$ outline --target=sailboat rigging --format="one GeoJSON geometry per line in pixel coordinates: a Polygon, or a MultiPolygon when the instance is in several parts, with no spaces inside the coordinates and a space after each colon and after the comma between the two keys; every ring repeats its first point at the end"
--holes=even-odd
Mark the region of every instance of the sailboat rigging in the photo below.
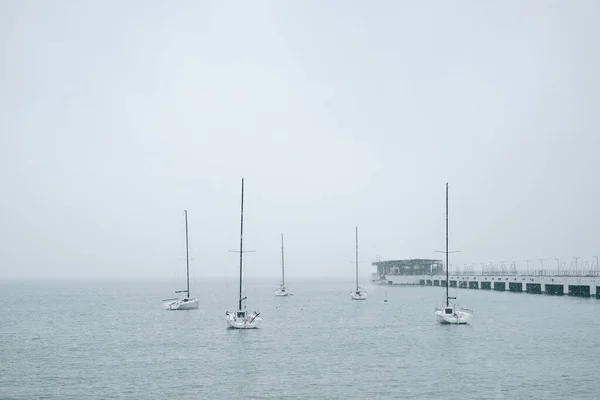
{"type": "Polygon", "coordinates": [[[242,177],[241,190],[241,202],[240,225],[240,237],[239,260],[239,289],[238,306],[235,312],[226,311],[226,320],[230,328],[239,329],[252,329],[257,328],[262,321],[260,317],[260,313],[254,311],[250,312],[246,311],[246,307],[243,303],[248,297],[242,297],[243,283],[243,244],[244,230],[243,221],[244,199],[244,180],[242,177]]]}
{"type": "Polygon", "coordinates": [[[367,300],[367,292],[362,290],[359,285],[358,264],[358,226],[355,229],[355,271],[356,283],[356,287],[355,291],[351,292],[350,295],[352,300],[367,300]]]}
{"type": "Polygon", "coordinates": [[[445,245],[446,243],[445,258],[446,276],[445,285],[446,283],[445,307],[436,307],[435,313],[438,318],[438,322],[445,324],[466,324],[471,320],[473,313],[471,310],[459,307],[454,304],[450,304],[450,299],[456,299],[456,297],[449,297],[449,259],[448,238],[449,227],[448,220],[449,220],[448,213],[448,183],[446,183],[446,206],[445,211],[446,230],[445,245]]]}
{"type": "Polygon", "coordinates": [[[185,218],[185,232],[186,254],[186,271],[187,283],[186,290],[179,290],[174,293],[186,293],[186,297],[182,299],[176,298],[167,299],[163,300],[163,307],[168,310],[182,310],[197,309],[199,305],[199,300],[196,298],[190,298],[189,270],[189,245],[188,222],[188,215],[187,210],[184,210],[185,218]]]}
{"type": "Polygon", "coordinates": [[[275,291],[275,295],[278,296],[283,297],[292,295],[292,293],[290,292],[285,284],[285,273],[284,250],[284,243],[283,232],[281,235],[281,259],[282,279],[281,284],[280,284],[278,289],[275,291]]]}

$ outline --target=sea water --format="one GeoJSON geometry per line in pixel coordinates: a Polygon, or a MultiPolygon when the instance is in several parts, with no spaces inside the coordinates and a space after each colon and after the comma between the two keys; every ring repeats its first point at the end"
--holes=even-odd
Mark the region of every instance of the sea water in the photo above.
{"type": "Polygon", "coordinates": [[[236,309],[238,292],[237,280],[201,280],[193,281],[191,295],[200,298],[200,309],[188,311],[164,311],[159,300],[172,296],[173,289],[180,289],[181,282],[149,281],[0,281],[0,399],[396,399],[600,399],[600,300],[463,289],[451,290],[461,305],[475,311],[471,326],[438,325],[433,309],[443,301],[444,289],[437,287],[388,287],[363,284],[370,297],[365,301],[352,301],[349,295],[354,285],[351,279],[301,280],[287,282],[294,296],[274,297],[277,279],[247,281],[248,309],[260,311],[263,322],[258,330],[227,330],[224,311],[236,309]]]}

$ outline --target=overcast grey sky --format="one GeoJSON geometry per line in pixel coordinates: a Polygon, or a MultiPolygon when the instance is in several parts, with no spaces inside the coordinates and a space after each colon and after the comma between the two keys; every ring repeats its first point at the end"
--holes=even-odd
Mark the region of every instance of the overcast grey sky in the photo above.
{"type": "Polygon", "coordinates": [[[193,276],[236,276],[237,258],[227,250],[238,247],[240,179],[246,177],[247,244],[257,252],[248,256],[248,276],[279,275],[280,231],[285,233],[288,276],[353,276],[354,226],[359,225],[361,272],[366,282],[376,253],[383,259],[440,257],[444,242],[444,184],[450,182],[451,246],[462,253],[453,254],[451,263],[533,259],[580,256],[590,261],[600,253],[600,115],[599,3],[595,1],[316,1],[56,1],[50,2],[13,0],[0,2],[0,181],[0,277],[172,277],[185,275],[183,209],[189,210],[193,276]]]}

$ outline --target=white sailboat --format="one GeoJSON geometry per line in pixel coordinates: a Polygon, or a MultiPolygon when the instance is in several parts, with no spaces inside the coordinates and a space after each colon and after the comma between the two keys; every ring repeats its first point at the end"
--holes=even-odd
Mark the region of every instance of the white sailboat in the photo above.
{"type": "Polygon", "coordinates": [[[245,304],[243,303],[248,297],[242,297],[243,279],[243,238],[244,234],[243,225],[243,215],[244,193],[244,180],[242,177],[241,204],[241,222],[239,255],[240,259],[239,267],[240,271],[239,282],[239,293],[238,306],[235,312],[226,311],[226,320],[230,328],[237,329],[254,329],[258,327],[263,320],[259,317],[260,313],[254,311],[250,312],[246,310],[245,304]]]}
{"type": "Polygon", "coordinates": [[[351,292],[350,295],[352,300],[367,300],[367,292],[362,290],[359,285],[358,268],[358,227],[356,227],[355,232],[356,243],[355,244],[355,259],[356,281],[356,287],[355,291],[351,292]]]}
{"type": "Polygon", "coordinates": [[[436,307],[435,312],[439,323],[446,324],[468,324],[473,316],[473,312],[471,310],[459,307],[455,304],[451,304],[449,300],[452,299],[456,299],[456,297],[449,297],[449,277],[448,272],[449,268],[448,257],[449,253],[448,248],[448,183],[446,183],[446,248],[445,252],[446,256],[446,292],[445,307],[436,307]]]}
{"type": "Polygon", "coordinates": [[[189,281],[189,252],[188,225],[187,210],[184,210],[185,214],[185,230],[186,252],[186,266],[187,286],[186,290],[179,290],[174,293],[186,293],[186,298],[180,299],[177,297],[163,300],[163,307],[167,310],[184,310],[197,309],[199,305],[199,298],[190,298],[189,281]]]}
{"type": "Polygon", "coordinates": [[[284,253],[284,245],[283,232],[281,235],[281,261],[282,275],[282,279],[281,283],[275,292],[275,295],[281,297],[286,297],[292,295],[292,294],[289,290],[285,284],[285,276],[284,253]]]}

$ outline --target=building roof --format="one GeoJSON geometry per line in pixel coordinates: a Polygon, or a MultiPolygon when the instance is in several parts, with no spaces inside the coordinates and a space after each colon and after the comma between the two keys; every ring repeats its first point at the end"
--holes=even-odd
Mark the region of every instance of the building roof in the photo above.
{"type": "Polygon", "coordinates": [[[400,265],[405,264],[403,265],[410,264],[428,264],[435,263],[437,262],[441,264],[442,260],[436,259],[403,259],[401,260],[394,260],[378,261],[372,262],[372,265],[385,265],[396,264],[400,265]]]}

